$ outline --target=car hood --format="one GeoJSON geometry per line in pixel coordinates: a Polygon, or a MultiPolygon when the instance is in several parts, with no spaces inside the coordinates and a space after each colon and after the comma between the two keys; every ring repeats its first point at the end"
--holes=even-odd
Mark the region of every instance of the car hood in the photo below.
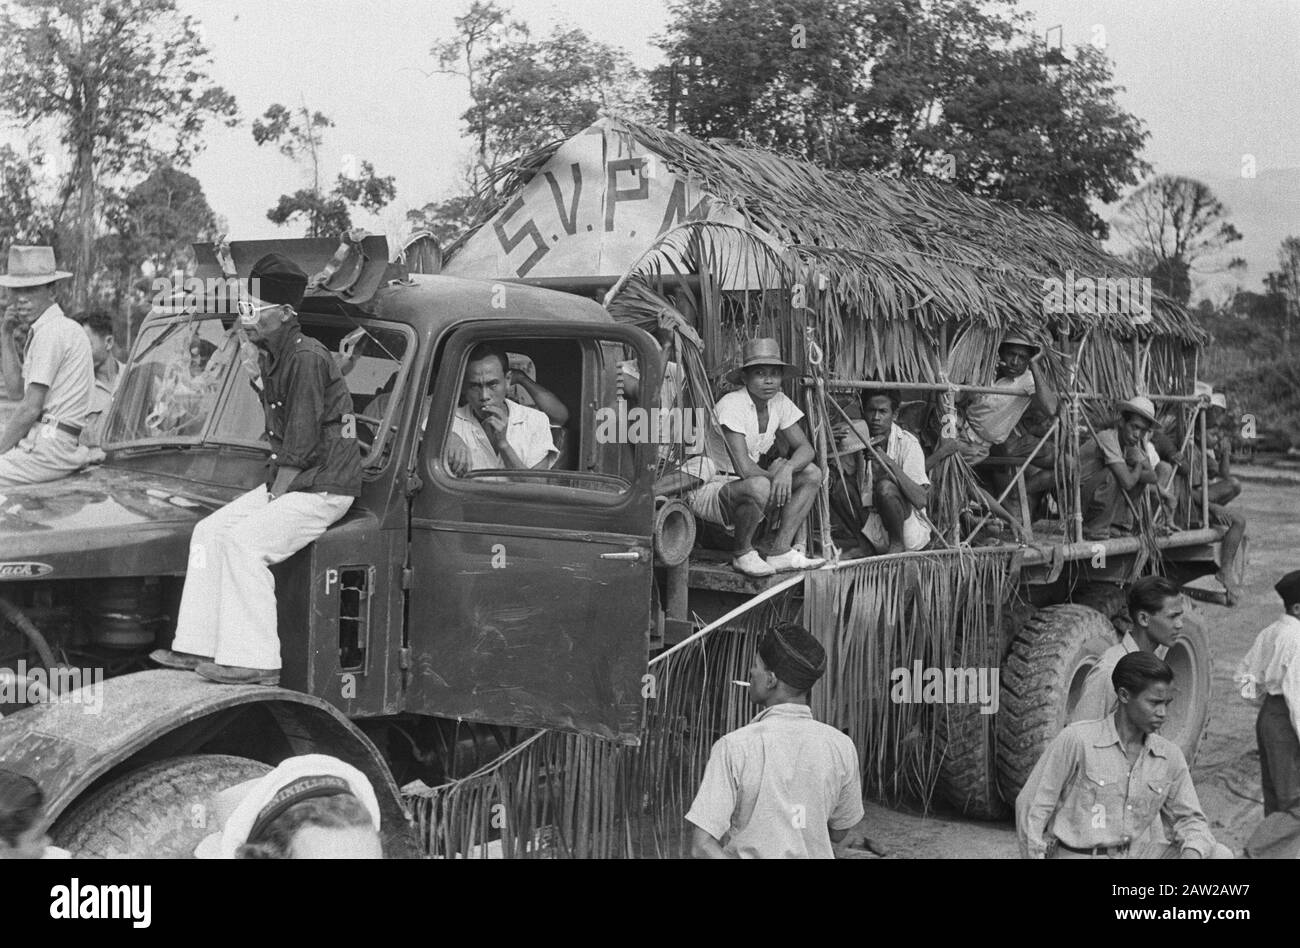
{"type": "Polygon", "coordinates": [[[18,488],[0,488],[0,588],[7,582],[40,578],[57,579],[91,577],[178,574],[185,572],[189,536],[196,522],[240,493],[235,489],[196,484],[191,481],[137,471],[101,466],[52,482],[18,488]]]}

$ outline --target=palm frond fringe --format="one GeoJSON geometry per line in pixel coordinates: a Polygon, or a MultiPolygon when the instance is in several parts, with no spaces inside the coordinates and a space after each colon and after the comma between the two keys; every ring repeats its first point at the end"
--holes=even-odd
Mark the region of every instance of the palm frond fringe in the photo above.
{"type": "Polygon", "coordinates": [[[910,676],[917,661],[923,668],[996,664],[1003,603],[1011,597],[1012,551],[966,550],[903,555],[809,573],[802,584],[685,646],[651,660],[645,720],[638,748],[562,731],[541,731],[468,777],[407,797],[425,851],[437,857],[676,857],[685,854],[689,836],[684,820],[716,738],[747,723],[754,713],[746,692],[731,682],[745,676],[761,633],[776,621],[794,618],[819,637],[828,654],[828,672],[811,694],[814,716],[846,732],[859,750],[865,792],[885,801],[907,796],[929,804],[943,757],[932,718],[944,705],[895,700],[894,685],[899,671],[910,676]]]}

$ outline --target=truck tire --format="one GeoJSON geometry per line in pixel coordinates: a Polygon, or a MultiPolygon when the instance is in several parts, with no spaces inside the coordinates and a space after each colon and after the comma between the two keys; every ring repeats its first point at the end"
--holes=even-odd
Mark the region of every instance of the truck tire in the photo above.
{"type": "Polygon", "coordinates": [[[256,760],[225,755],[202,754],[159,761],[123,775],[72,806],[57,822],[51,834],[55,844],[70,851],[75,858],[191,858],[198,843],[217,828],[211,799],[221,790],[271,771],[271,766],[256,760]]]}
{"type": "Polygon", "coordinates": [[[1204,614],[1184,595],[1184,627],[1174,641],[1164,659],[1174,671],[1174,696],[1168,710],[1168,721],[1159,733],[1180,747],[1189,766],[1193,765],[1210,723],[1211,675],[1212,658],[1204,614]]]}
{"type": "Polygon", "coordinates": [[[1118,584],[1102,582],[1093,582],[1078,589],[1069,597],[1072,603],[1089,607],[1097,611],[1110,621],[1115,630],[1116,642],[1123,633],[1131,630],[1131,622],[1128,616],[1127,588],[1118,584]]]}
{"type": "Polygon", "coordinates": [[[998,785],[1005,800],[1014,801],[1047,744],[1065,727],[1088,672],[1117,640],[1110,620],[1093,608],[1070,602],[1043,607],[1022,627],[1002,668],[1000,706],[996,719],[996,746],[998,785]]]}
{"type": "Polygon", "coordinates": [[[936,706],[935,724],[938,747],[941,754],[937,790],[939,797],[970,818],[985,820],[1001,820],[1009,813],[1009,807],[999,792],[993,737],[990,726],[997,716],[981,715],[977,704],[944,704],[936,706]]]}

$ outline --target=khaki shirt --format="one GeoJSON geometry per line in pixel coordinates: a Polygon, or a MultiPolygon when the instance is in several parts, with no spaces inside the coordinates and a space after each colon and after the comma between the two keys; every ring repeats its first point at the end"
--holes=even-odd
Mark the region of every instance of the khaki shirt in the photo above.
{"type": "Polygon", "coordinates": [[[66,317],[58,304],[53,304],[33,323],[25,346],[23,360],[23,380],[26,387],[37,383],[48,388],[44,406],[44,415],[72,425],[83,425],[90,405],[94,373],[90,345],[83,329],[74,321],[66,317]]]}
{"type": "Polygon", "coordinates": [[[1163,814],[1181,848],[1194,850],[1207,859],[1216,846],[1194,788],[1186,761],[1178,746],[1156,734],[1148,735],[1136,762],[1129,764],[1112,715],[1101,720],[1071,724],[1053,739],[1037,763],[1016,801],[1017,828],[1022,857],[1043,859],[1054,840],[1077,849],[1120,846],[1139,840],[1163,814]]]}
{"type": "Polygon", "coordinates": [[[700,788],[685,819],[724,843],[724,852],[732,858],[834,858],[828,829],[847,830],[864,818],[857,752],[851,740],[837,729],[815,720],[808,705],[788,703],[766,708],[748,725],[723,736],[714,744],[700,788]]]}

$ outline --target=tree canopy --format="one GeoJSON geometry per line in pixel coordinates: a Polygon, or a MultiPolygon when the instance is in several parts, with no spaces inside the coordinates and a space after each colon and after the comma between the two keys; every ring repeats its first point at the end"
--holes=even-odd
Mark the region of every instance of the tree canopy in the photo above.
{"type": "Polygon", "coordinates": [[[1106,237],[1108,224],[1090,209],[1093,202],[1113,202],[1148,169],[1138,154],[1147,135],[1139,120],[1118,107],[1109,62],[1101,50],[1085,45],[1062,57],[1029,32],[1011,0],[678,0],[670,5],[669,29],[658,41],[669,63],[654,72],[653,89],[660,116],[689,132],[788,152],[834,169],[942,176],[969,193],[1018,202],[1030,208],[1056,211],[1093,236],[1106,237]]]}
{"type": "Polygon", "coordinates": [[[276,205],[266,212],[268,219],[281,227],[296,219],[306,222],[306,237],[336,236],[352,228],[351,211],[358,206],[375,214],[392,201],[396,194],[394,177],[378,175],[371,161],[351,161],[337,176],[328,191],[322,183],[321,152],[324,130],[333,127],[334,122],[322,113],[310,111],[305,104],[294,110],[275,102],[253,123],[252,134],[257,145],[274,144],[284,156],[304,165],[310,180],[310,186],[279,197],[276,205]]]}
{"type": "Polygon", "coordinates": [[[54,215],[56,225],[62,222],[75,195],[75,260],[66,261],[75,272],[74,305],[84,307],[94,269],[94,251],[101,189],[120,187],[125,179],[147,174],[163,163],[183,168],[203,145],[202,133],[209,119],[234,124],[237,112],[233,97],[208,77],[209,54],[193,18],[179,13],[175,0],[4,0],[0,5],[0,108],[29,126],[39,122],[53,122],[72,162],[54,215]]]}

